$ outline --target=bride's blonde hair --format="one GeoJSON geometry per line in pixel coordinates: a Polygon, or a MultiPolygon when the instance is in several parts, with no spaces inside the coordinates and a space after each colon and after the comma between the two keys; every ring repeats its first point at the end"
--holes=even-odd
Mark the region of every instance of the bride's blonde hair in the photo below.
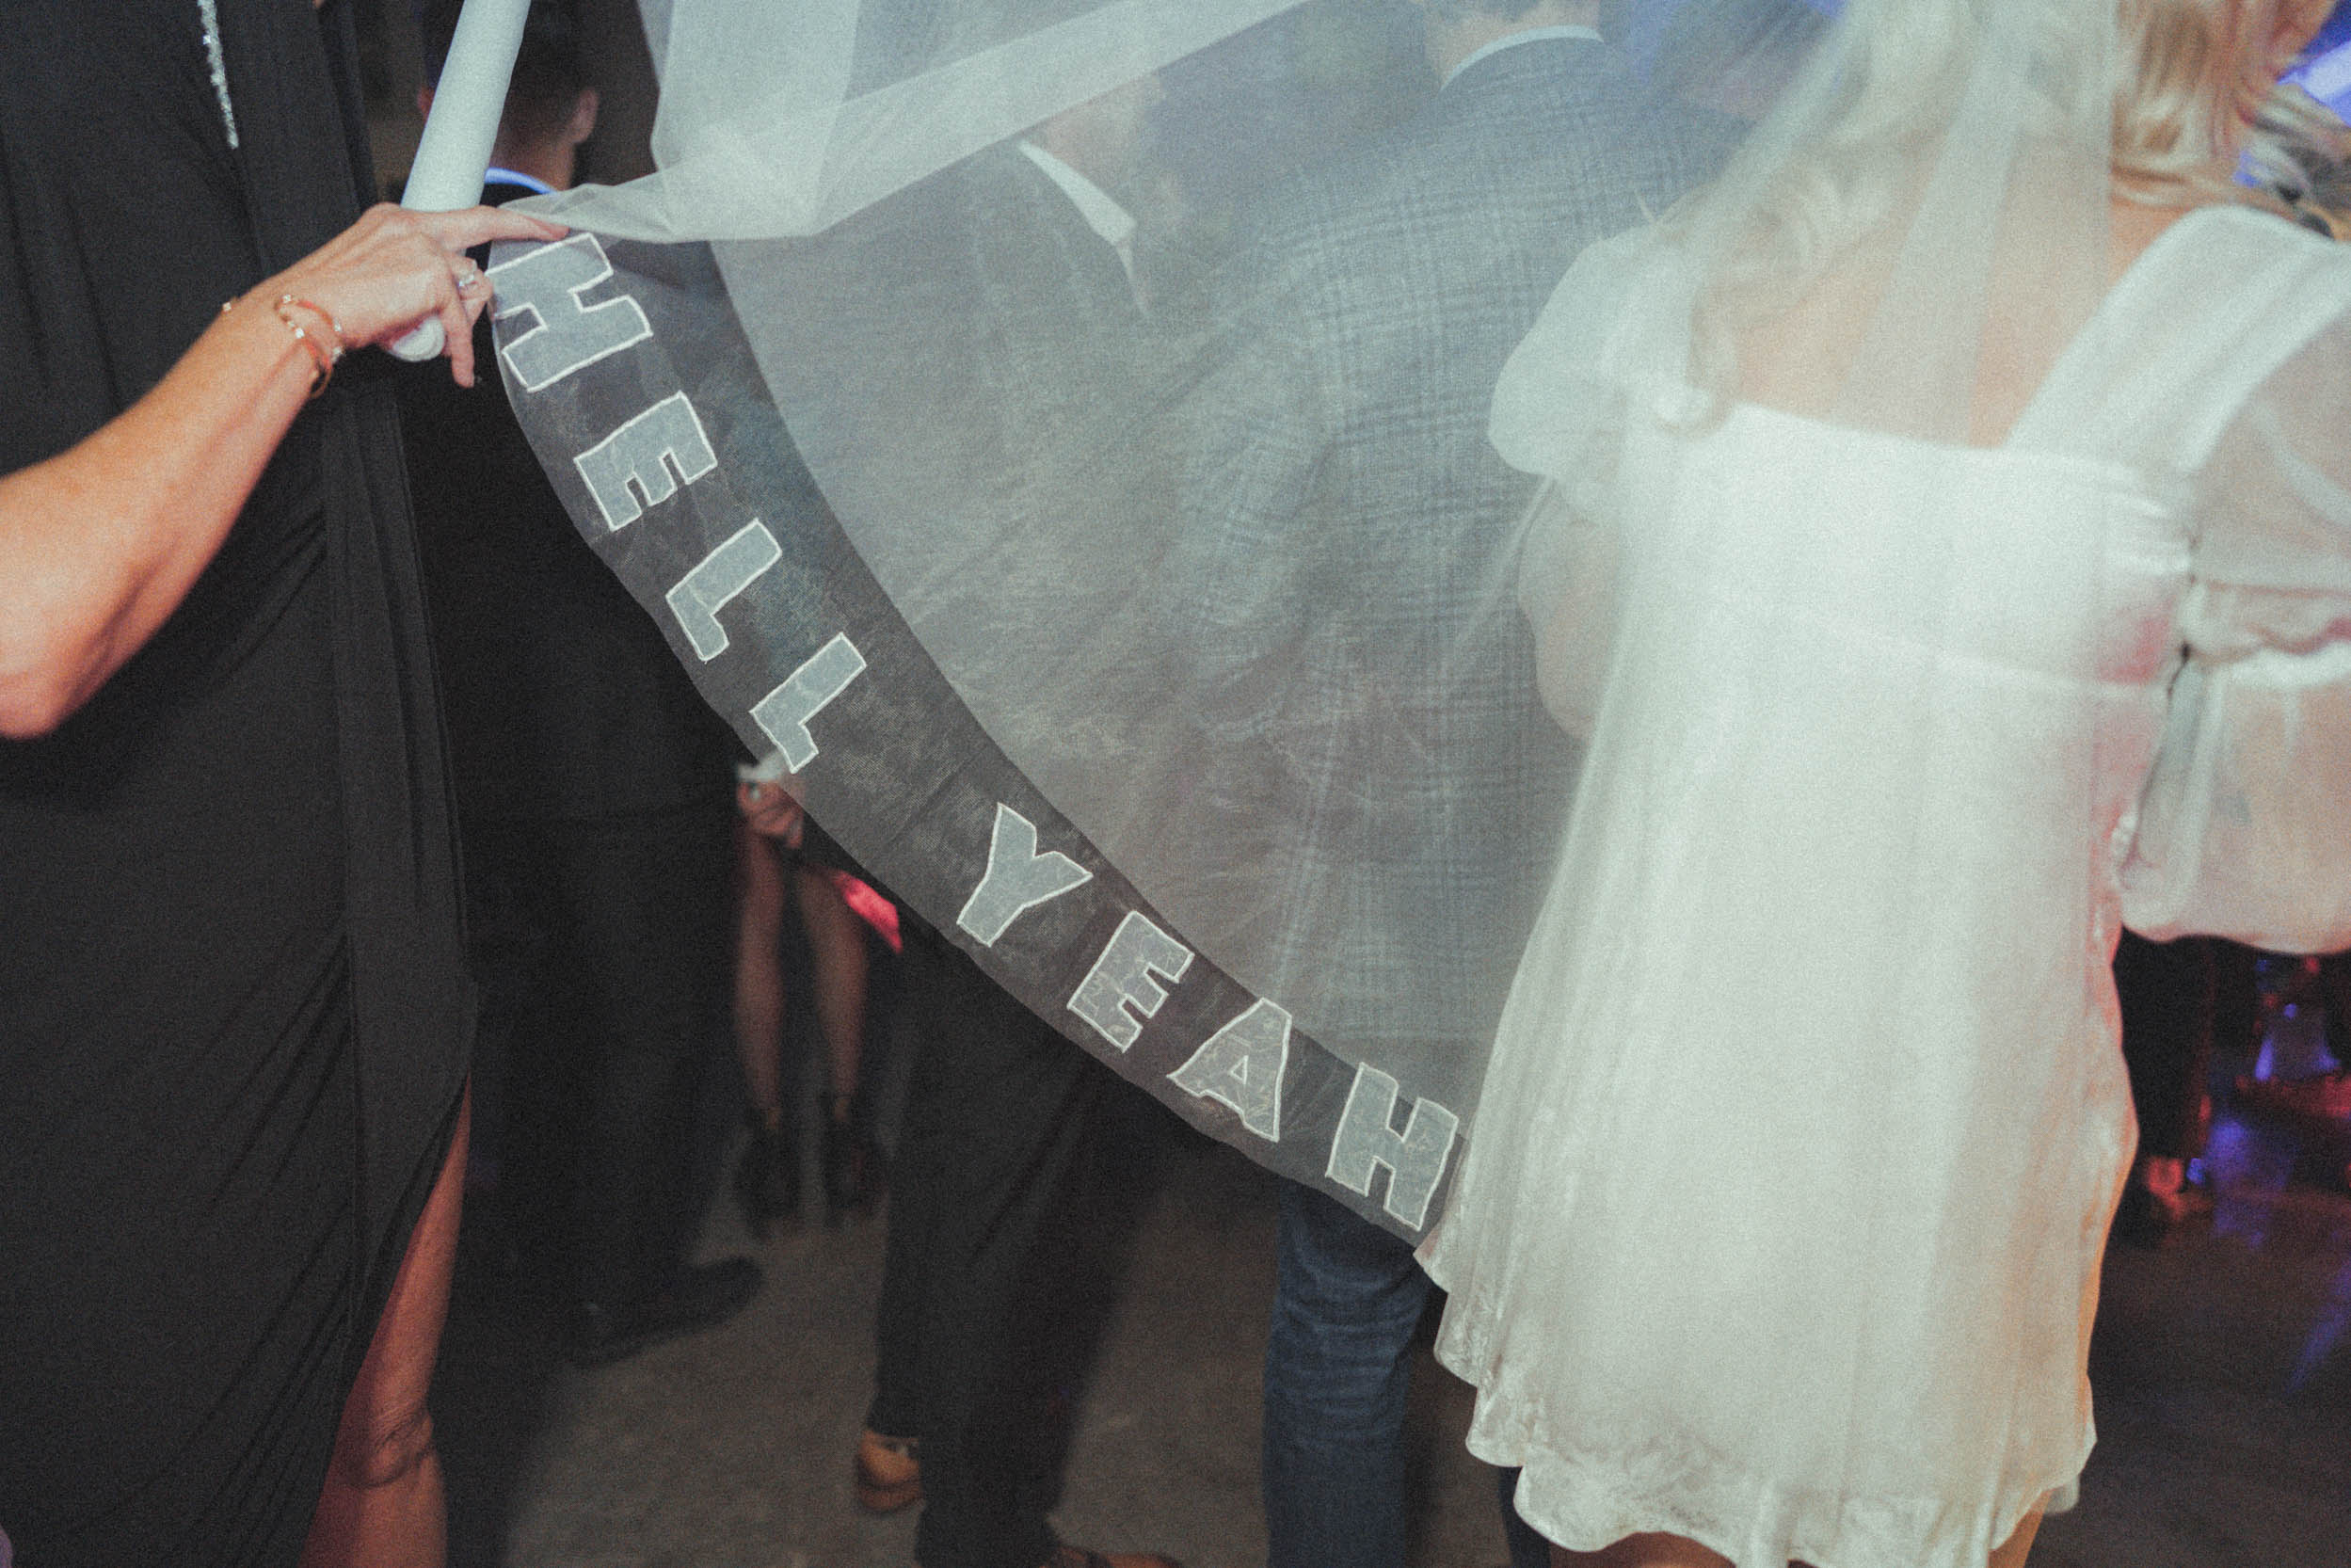
{"type": "Polygon", "coordinates": [[[2309,95],[2271,80],[2269,49],[2294,8],[2310,0],[2123,0],[2119,8],[2113,162],[2119,194],[2151,204],[2183,206],[2245,198],[2234,179],[2234,156],[2242,151],[2264,169],[2282,163],[2309,174],[2311,162],[2341,163],[2346,152],[2344,126],[2309,95]]]}
{"type": "Polygon", "coordinates": [[[1851,0],[1831,56],[1813,60],[1803,88],[1815,101],[1809,121],[1787,130],[1801,149],[1780,156],[1760,137],[1726,174],[1735,207],[1708,201],[1684,208],[1683,233],[1702,210],[1737,215],[1705,248],[1710,276],[1699,306],[1692,371],[1699,383],[1722,394],[1737,380],[1730,343],[1739,329],[1798,301],[1831,266],[1901,212],[1954,120],[1978,63],[1993,49],[2007,54],[2029,100],[2025,133],[2057,149],[2095,147],[2111,131],[2111,171],[2116,193],[2148,204],[2186,207],[2225,200],[2278,205],[2274,198],[2235,181],[2239,152],[2265,170],[2341,161],[2348,139],[2343,123],[2308,95],[2270,79],[2270,49],[2291,8],[2313,0],[2115,0],[2112,56],[2104,46],[2107,17],[2097,7],[2013,0],[1851,0]],[[1735,182],[1760,175],[1763,183],[1740,204],[1735,182]]]}

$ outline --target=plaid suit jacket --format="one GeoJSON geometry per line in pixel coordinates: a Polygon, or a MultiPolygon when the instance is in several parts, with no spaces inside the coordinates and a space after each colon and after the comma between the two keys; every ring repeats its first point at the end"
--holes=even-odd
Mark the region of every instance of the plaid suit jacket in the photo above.
{"type": "MultiPolygon", "coordinates": [[[[1252,209],[1219,289],[1220,369],[1187,440],[1180,562],[1201,710],[1250,760],[1211,782],[1244,810],[1270,798],[1310,803],[1311,830],[1287,840],[1270,889],[1289,913],[1267,973],[1246,976],[1344,1044],[1404,1028],[1457,1037],[1474,1075],[1535,906],[1575,760],[1535,697],[1531,645],[1495,570],[1534,487],[1496,457],[1486,440],[1487,408],[1503,364],[1580,250],[1658,214],[1717,168],[1734,144],[1728,121],[1656,105],[1638,89],[1620,53],[1599,42],[1543,39],[1507,48],[1467,67],[1415,118],[1271,192],[1252,209]]],[[[1429,1092],[1464,1106],[1475,1084],[1446,1084],[1441,1070],[1429,1092]]]]}

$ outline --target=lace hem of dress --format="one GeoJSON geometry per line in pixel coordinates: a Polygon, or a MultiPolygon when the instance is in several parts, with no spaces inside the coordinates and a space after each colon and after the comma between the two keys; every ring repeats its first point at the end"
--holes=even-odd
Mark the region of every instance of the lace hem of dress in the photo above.
{"type": "Polygon", "coordinates": [[[1749,1568],[1978,1568],[2036,1507],[2060,1511],[2071,1506],[2095,1436],[2087,1424],[2066,1473],[2000,1485],[1982,1508],[1945,1498],[1805,1496],[1711,1452],[1683,1445],[1564,1447],[1543,1432],[1532,1405],[1495,1396],[1478,1375],[1492,1367],[1476,1332],[1456,1333],[1450,1324],[1436,1348],[1439,1362],[1479,1389],[1467,1448],[1485,1464],[1523,1470],[1515,1500],[1519,1515],[1543,1538],[1574,1551],[1595,1552],[1630,1535],[1658,1531],[1690,1539],[1749,1568]]]}

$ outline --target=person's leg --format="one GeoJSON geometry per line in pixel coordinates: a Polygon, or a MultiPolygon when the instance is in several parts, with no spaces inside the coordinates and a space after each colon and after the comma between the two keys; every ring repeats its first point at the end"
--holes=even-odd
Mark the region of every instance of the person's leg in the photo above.
{"type": "Polygon", "coordinates": [[[2140,1129],[2139,1150],[2116,1228],[2128,1240],[2157,1243],[2198,1210],[2197,1197],[2184,1187],[2185,1162],[2201,1153],[2204,1132],[2203,1099],[2212,1047],[2215,973],[2209,944],[2197,937],[2155,944],[2126,931],[2120,936],[2113,968],[2122,1024],[2121,1047],[2140,1129]]]}
{"type": "Polygon", "coordinates": [[[916,1180],[934,1185],[919,1333],[918,1420],[925,1506],[914,1554],[923,1568],[1039,1568],[1056,1550],[1034,1474],[1046,1400],[1029,1358],[1017,1353],[1014,1305],[1039,1263],[1037,1240],[1066,1193],[1107,1080],[1103,1069],[986,979],[967,958],[950,950],[935,1002],[920,1133],[909,1109],[908,1151],[920,1136],[930,1151],[901,1165],[900,1198],[916,1180]]]}
{"type": "MultiPolygon", "coordinates": [[[[1655,1533],[1631,1536],[1597,1552],[1578,1553],[1554,1544],[1551,1548],[1552,1568],[1733,1568],[1731,1560],[1694,1542],[1668,1534],[1655,1533]]],[[[2008,1539],[1988,1556],[1987,1568],[2023,1568],[2044,1514],[2038,1509],[2026,1515],[2008,1539]]]]}
{"type": "Polygon", "coordinates": [[[439,1568],[445,1559],[445,1517],[442,1476],[426,1403],[447,1307],[459,1222],[470,1122],[470,1104],[462,1105],[444,1163],[416,1224],[356,1381],[344,1407],[330,1465],[300,1559],[300,1568],[439,1568]]]}
{"type": "Polygon", "coordinates": [[[868,954],[865,924],[849,907],[833,881],[817,868],[803,865],[796,872],[798,906],[810,944],[818,1025],[825,1048],[831,1112],[836,1120],[847,1120],[847,1107],[858,1091],[868,985],[868,954]]]}
{"type": "Polygon", "coordinates": [[[937,1016],[947,1010],[939,996],[950,958],[941,940],[922,927],[907,935],[904,983],[919,1010],[920,1032],[911,1069],[899,1140],[875,1329],[876,1355],[875,1387],[855,1467],[859,1503],[872,1512],[894,1512],[921,1498],[919,1448],[922,1329],[933,1262],[941,1256],[938,1237],[953,1175],[958,1128],[954,1101],[961,1090],[953,1058],[959,1041],[937,1016]]]}
{"type": "Polygon", "coordinates": [[[786,897],[786,876],[773,843],[739,823],[735,829],[739,891],[733,1000],[735,1042],[750,1110],[764,1127],[780,1130],[784,1116],[779,1063],[786,997],[778,952],[786,897]]]}
{"type": "Polygon", "coordinates": [[[2139,1124],[2142,1156],[2179,1162],[2201,1153],[2201,1102],[2211,1049],[2216,983],[2209,943],[2194,936],[2166,943],[2150,942],[2126,930],[2118,946],[2114,970],[2123,1026],[2122,1048],[2139,1124]]]}
{"type": "Polygon", "coordinates": [[[468,1177],[495,1177],[469,1187],[467,1243],[504,1271],[525,1267],[542,1275],[559,1261],[569,1204],[569,1151],[576,1147],[577,1065],[552,1048],[564,1027],[542,1028],[558,999],[553,980],[557,883],[547,872],[548,846],[537,824],[476,818],[464,823],[469,960],[479,999],[472,1062],[468,1177]]]}
{"type": "Polygon", "coordinates": [[[741,1258],[694,1271],[683,1267],[698,1217],[687,1212],[693,1172],[695,1118],[705,1073],[719,1049],[729,961],[732,808],[722,798],[710,804],[631,818],[564,824],[568,989],[588,1021],[571,1043],[590,1059],[584,1134],[578,1153],[574,1222],[581,1250],[573,1357],[590,1365],[721,1320],[742,1305],[759,1282],[756,1266],[741,1258]]]}
{"type": "Polygon", "coordinates": [[[1282,1183],[1278,1280],[1265,1364],[1262,1468],[1270,1568],[1400,1568],[1405,1549],[1403,1426],[1410,1394],[1410,1344],[1432,1288],[1406,1242],[1309,1188],[1282,1183]]]}
{"type": "Polygon", "coordinates": [[[1495,1469],[1499,1505],[1511,1568],[1545,1568],[1550,1560],[1550,1544],[1520,1516],[1515,1508],[1514,1496],[1521,1471],[1515,1467],[1495,1469]]]}
{"type": "Polygon", "coordinates": [[[2033,1544],[2044,1516],[2040,1510],[2037,1509],[2025,1516],[2008,1540],[1991,1553],[1987,1568],[2023,1568],[2033,1544]]]}
{"type": "Polygon", "coordinates": [[[881,1155],[856,1115],[868,995],[869,959],[866,924],[848,905],[836,883],[820,868],[803,864],[796,872],[797,904],[810,947],[815,1012],[825,1051],[828,1087],[823,1128],[824,1175],[828,1221],[872,1199],[882,1181],[881,1155]]]}
{"type": "Polygon", "coordinates": [[[779,947],[787,901],[787,872],[776,842],[736,821],[737,899],[733,1002],[734,1040],[745,1092],[749,1138],[734,1176],[733,1189],[751,1231],[763,1239],[769,1224],[797,1209],[799,1166],[794,1122],[788,1106],[783,1067],[783,1039],[786,995],[779,947]]]}
{"type": "Polygon", "coordinates": [[[1588,1553],[1571,1551],[1556,1545],[1551,1548],[1552,1568],[1733,1568],[1731,1560],[1687,1539],[1660,1533],[1646,1533],[1625,1538],[1599,1551],[1588,1553]]]}

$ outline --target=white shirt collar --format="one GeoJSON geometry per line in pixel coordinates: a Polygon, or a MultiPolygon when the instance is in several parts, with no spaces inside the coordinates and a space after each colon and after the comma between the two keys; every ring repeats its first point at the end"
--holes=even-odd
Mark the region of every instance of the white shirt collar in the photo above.
{"type": "Polygon", "coordinates": [[[1603,41],[1602,35],[1592,26],[1575,24],[1535,27],[1506,35],[1492,40],[1464,58],[1447,77],[1444,85],[1447,86],[1470,67],[1492,56],[1518,45],[1550,40],[1571,40],[1594,42],[1603,41]]]}
{"type": "Polygon", "coordinates": [[[1101,187],[1085,175],[1034,143],[1024,139],[1019,143],[1020,151],[1069,198],[1092,230],[1125,258],[1130,248],[1138,221],[1101,187]]]}
{"type": "Polygon", "coordinates": [[[553,187],[536,177],[520,171],[492,166],[486,171],[485,184],[504,184],[523,186],[537,195],[555,195],[553,187]]]}

